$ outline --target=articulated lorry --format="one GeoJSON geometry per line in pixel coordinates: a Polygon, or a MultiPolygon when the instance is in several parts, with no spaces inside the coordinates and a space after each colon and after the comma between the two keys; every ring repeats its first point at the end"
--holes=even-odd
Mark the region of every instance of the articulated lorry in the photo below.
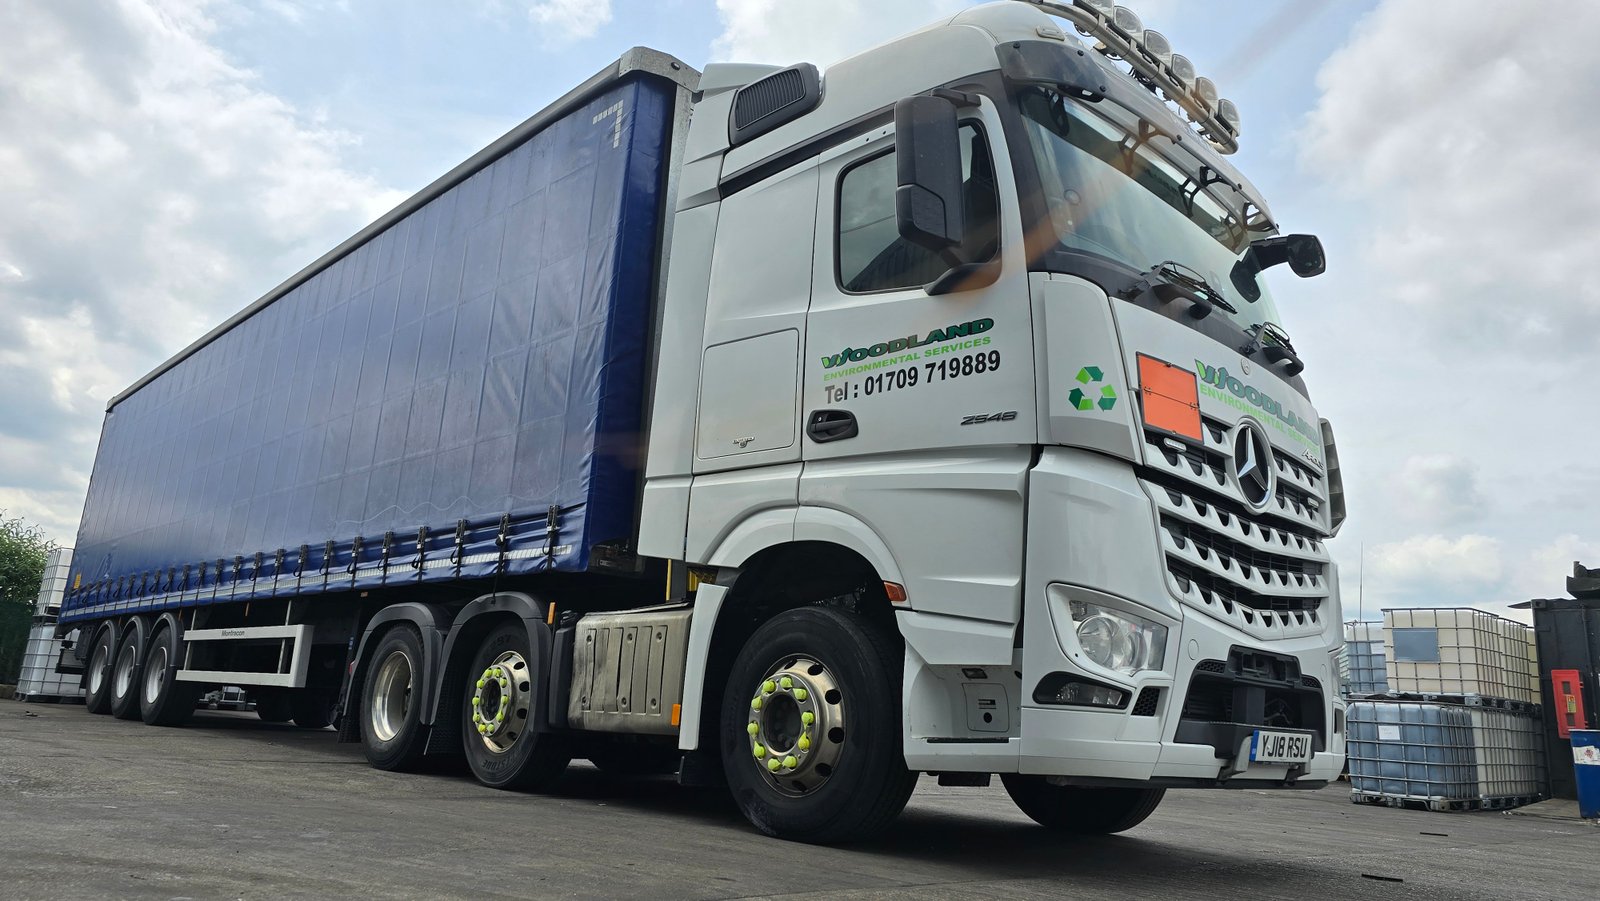
{"type": "Polygon", "coordinates": [[[1024,813],[1050,828],[1089,833],[1121,832],[1148,817],[1168,787],[1314,788],[1340,773],[1345,737],[1336,680],[1341,614],[1327,542],[1345,518],[1337,456],[1263,275],[1279,263],[1303,277],[1324,267],[1315,237],[1282,233],[1257,191],[1225,160],[1237,147],[1239,111],[1161,35],[1111,3],[1006,0],[960,13],[828,68],[714,64],[701,72],[657,51],[635,49],[218,327],[109,403],[59,628],[82,636],[60,666],[81,673],[90,710],[162,726],[184,722],[204,689],[244,686],[264,719],[337,729],[377,767],[401,771],[457,761],[488,786],[546,791],[574,758],[620,773],[675,772],[686,784],[725,784],[758,830],[788,839],[841,842],[883,829],[927,772],[947,784],[986,785],[996,773],[1024,813]]]}

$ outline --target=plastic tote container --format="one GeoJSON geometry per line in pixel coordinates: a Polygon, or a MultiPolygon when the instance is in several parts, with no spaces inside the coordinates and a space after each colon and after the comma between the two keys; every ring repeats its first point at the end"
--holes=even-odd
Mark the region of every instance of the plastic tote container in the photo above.
{"type": "Polygon", "coordinates": [[[1539,738],[1540,721],[1534,712],[1419,701],[1365,701],[1351,701],[1347,715],[1347,752],[1353,800],[1436,810],[1505,809],[1538,800],[1543,782],[1543,754],[1539,738]]]}
{"type": "Polygon", "coordinates": [[[1600,819],[1600,730],[1575,730],[1570,730],[1570,735],[1580,814],[1585,819],[1600,819]]]}

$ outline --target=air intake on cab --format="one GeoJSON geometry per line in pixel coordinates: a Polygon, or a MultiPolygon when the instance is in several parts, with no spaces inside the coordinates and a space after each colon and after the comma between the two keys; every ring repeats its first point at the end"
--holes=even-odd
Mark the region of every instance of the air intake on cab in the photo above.
{"type": "Polygon", "coordinates": [[[738,145],[796,119],[816,108],[821,99],[821,76],[815,65],[802,63],[774,73],[741,88],[736,92],[731,110],[729,137],[731,145],[738,145]]]}

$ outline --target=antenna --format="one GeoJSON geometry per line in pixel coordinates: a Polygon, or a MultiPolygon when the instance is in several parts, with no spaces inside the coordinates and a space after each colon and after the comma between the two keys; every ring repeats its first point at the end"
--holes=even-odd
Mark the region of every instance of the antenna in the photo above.
{"type": "Polygon", "coordinates": [[[1358,574],[1358,620],[1364,622],[1364,541],[1359,545],[1358,574]]]}

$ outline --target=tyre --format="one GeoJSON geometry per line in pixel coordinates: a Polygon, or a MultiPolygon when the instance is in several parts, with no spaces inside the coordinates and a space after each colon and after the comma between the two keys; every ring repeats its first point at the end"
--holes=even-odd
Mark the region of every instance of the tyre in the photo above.
{"type": "Polygon", "coordinates": [[[305,689],[290,695],[291,718],[296,726],[310,730],[326,729],[333,721],[338,697],[333,693],[317,689],[305,689]]]}
{"type": "Polygon", "coordinates": [[[1166,789],[1103,788],[1060,786],[1050,784],[1043,775],[1001,774],[1005,789],[1019,809],[1037,823],[1053,830],[1084,835],[1105,835],[1123,832],[1143,822],[1156,808],[1164,796],[1166,789]]]}
{"type": "Polygon", "coordinates": [[[137,622],[131,622],[125,628],[117,646],[117,651],[112,663],[110,685],[110,713],[120,719],[140,719],[139,689],[145,651],[144,631],[137,622]]]}
{"type": "Polygon", "coordinates": [[[496,627],[486,636],[466,672],[463,690],[462,740],[466,759],[475,777],[485,785],[497,788],[536,791],[548,790],[561,777],[571,759],[571,751],[564,736],[534,731],[529,721],[537,694],[547,688],[530,666],[531,655],[526,627],[519,621],[496,627]]]}
{"type": "Polygon", "coordinates": [[[289,695],[282,691],[264,691],[257,696],[257,715],[262,721],[270,723],[281,723],[289,721],[293,716],[293,709],[289,695]]]}
{"type": "Polygon", "coordinates": [[[86,669],[85,700],[86,707],[90,713],[103,715],[111,713],[111,672],[115,654],[114,631],[108,624],[98,632],[94,640],[86,669]]]}
{"type": "Polygon", "coordinates": [[[610,775],[623,776],[650,776],[676,774],[682,758],[682,752],[675,747],[639,744],[622,744],[618,743],[590,749],[588,759],[600,770],[610,775]]]}
{"type": "Polygon", "coordinates": [[[412,627],[398,626],[386,632],[376,646],[368,664],[360,698],[353,708],[360,720],[363,749],[370,764],[375,768],[393,771],[415,769],[422,757],[428,731],[420,721],[424,688],[422,678],[424,657],[420,636],[412,627]]]}
{"type": "Polygon", "coordinates": [[[174,726],[183,724],[190,718],[198,701],[201,687],[197,684],[177,681],[176,676],[182,661],[182,644],[172,628],[162,628],[151,641],[143,663],[139,697],[140,716],[147,725],[174,726]]]}
{"type": "Polygon", "coordinates": [[[832,608],[809,607],[781,613],[760,627],[746,643],[733,664],[721,711],[719,741],[729,788],[742,812],[763,834],[819,844],[860,840],[883,830],[900,813],[912,793],[918,775],[904,765],[899,705],[902,659],[898,642],[868,619],[832,608]]]}

